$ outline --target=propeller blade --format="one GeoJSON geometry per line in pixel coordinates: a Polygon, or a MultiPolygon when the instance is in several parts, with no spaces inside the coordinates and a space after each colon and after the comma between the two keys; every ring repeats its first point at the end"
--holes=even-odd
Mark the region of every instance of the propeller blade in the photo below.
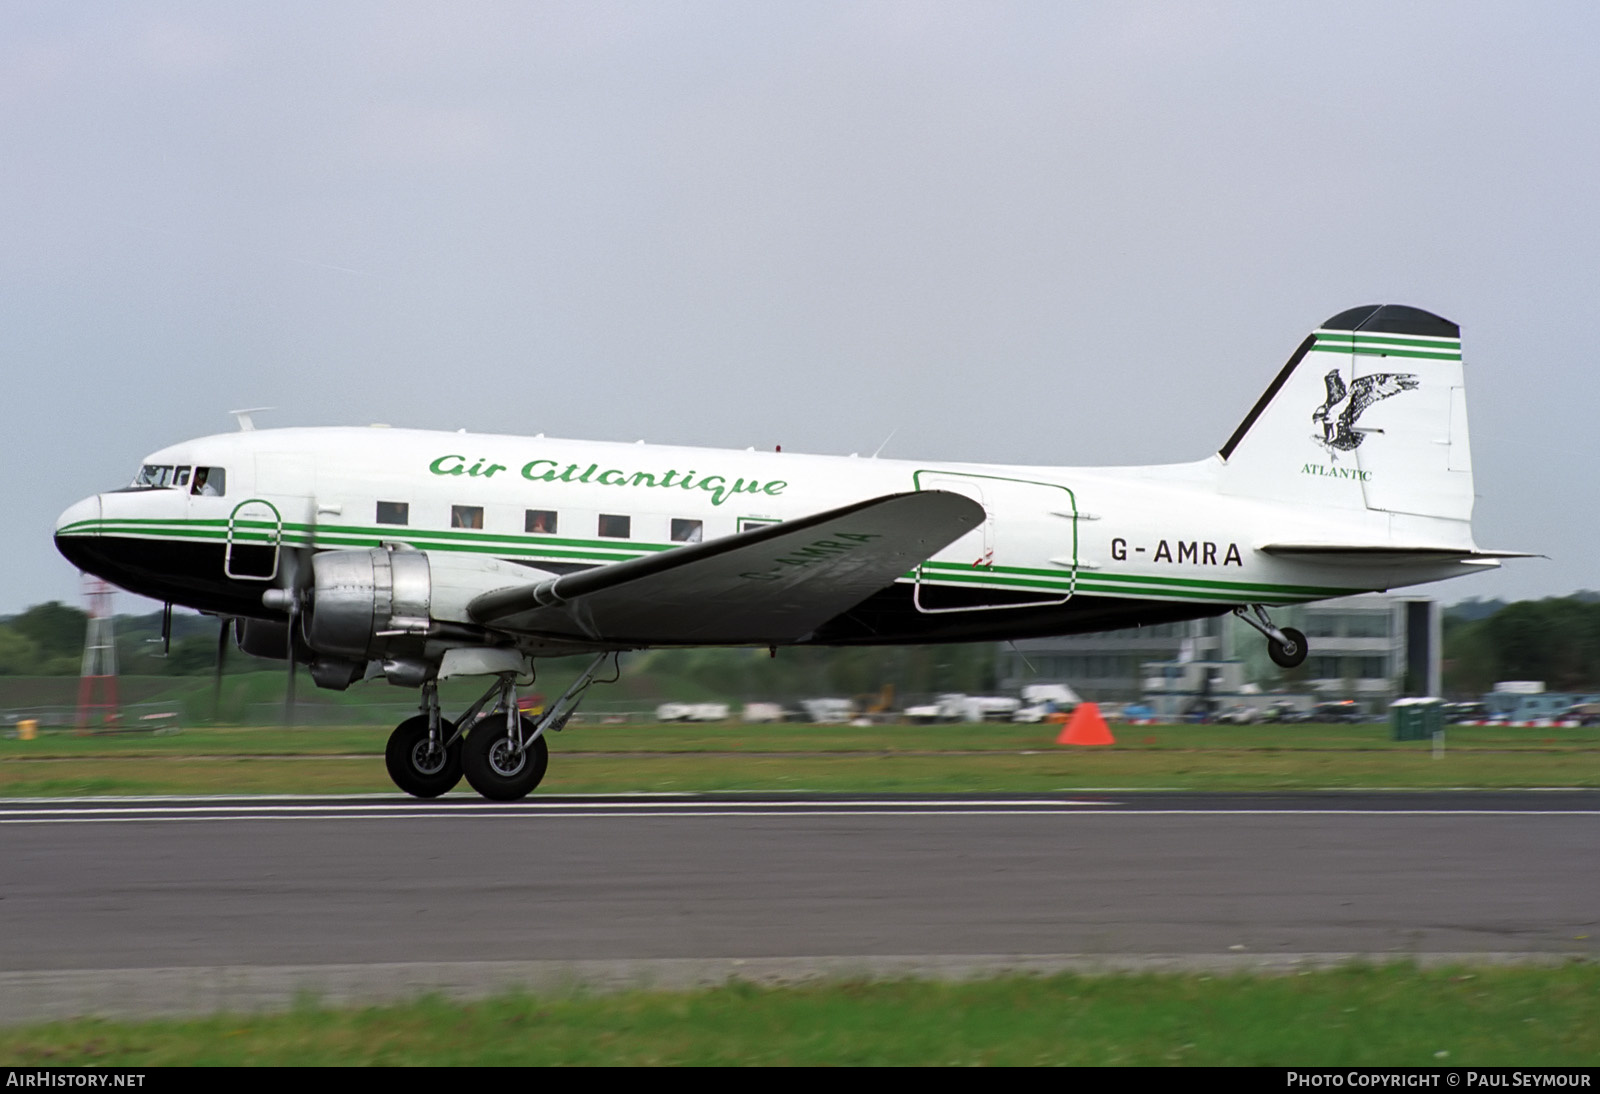
{"type": "MultiPolygon", "coordinates": [[[[282,547],[280,578],[282,587],[288,593],[286,608],[288,617],[287,644],[287,677],[285,690],[283,722],[286,728],[294,726],[296,694],[297,645],[302,609],[310,602],[313,573],[310,547],[282,547]]],[[[316,510],[313,503],[308,519],[314,523],[316,510]]]]}
{"type": "Polygon", "coordinates": [[[219,630],[214,669],[213,710],[213,721],[220,721],[223,678],[227,653],[230,642],[230,631],[234,626],[234,619],[222,615],[219,619],[219,630]]]}
{"type": "Polygon", "coordinates": [[[283,723],[286,728],[292,728],[294,724],[295,694],[296,688],[296,634],[299,622],[298,599],[291,601],[288,616],[288,623],[286,643],[287,649],[287,677],[285,693],[283,723]]]}

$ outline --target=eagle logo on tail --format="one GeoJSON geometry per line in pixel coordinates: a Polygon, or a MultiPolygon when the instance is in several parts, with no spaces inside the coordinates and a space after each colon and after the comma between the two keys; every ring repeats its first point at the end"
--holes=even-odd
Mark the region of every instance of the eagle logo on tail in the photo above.
{"type": "Polygon", "coordinates": [[[1325,375],[1327,400],[1311,414],[1311,421],[1321,424],[1322,436],[1313,435],[1313,439],[1322,444],[1332,453],[1353,451],[1363,442],[1366,433],[1356,430],[1356,423],[1367,408],[1377,402],[1418,387],[1420,382],[1415,374],[1387,373],[1372,374],[1356,378],[1348,388],[1336,368],[1325,375]]]}

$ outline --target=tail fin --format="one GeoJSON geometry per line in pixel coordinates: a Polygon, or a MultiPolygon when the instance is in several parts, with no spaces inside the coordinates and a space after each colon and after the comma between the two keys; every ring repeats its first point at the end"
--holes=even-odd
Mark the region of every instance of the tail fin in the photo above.
{"type": "Polygon", "coordinates": [[[1219,453],[1224,465],[1219,487],[1223,493],[1352,509],[1367,509],[1470,522],[1473,489],[1458,325],[1430,313],[1402,305],[1369,305],[1342,312],[1327,321],[1305,340],[1219,453]]]}

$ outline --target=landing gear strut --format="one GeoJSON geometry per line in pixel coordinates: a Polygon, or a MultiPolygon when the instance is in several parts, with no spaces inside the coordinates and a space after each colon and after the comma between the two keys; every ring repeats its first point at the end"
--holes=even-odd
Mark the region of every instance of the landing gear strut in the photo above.
{"type": "Polygon", "coordinates": [[[1234,614],[1259,631],[1267,638],[1269,656],[1280,668],[1296,668],[1305,661],[1308,651],[1305,635],[1295,628],[1279,628],[1274,625],[1263,606],[1259,604],[1250,604],[1249,608],[1254,614],[1254,618],[1246,612],[1245,606],[1235,607],[1234,614]]]}
{"type": "Polygon", "coordinates": [[[598,654],[587,668],[536,721],[517,714],[515,675],[506,673],[460,721],[467,733],[461,760],[468,783],[484,797],[498,802],[519,800],[540,784],[548,765],[548,747],[544,733],[563,730],[601,665],[612,653],[598,654]],[[492,719],[496,711],[504,713],[503,729],[492,719]],[[493,696],[497,696],[488,712],[479,713],[493,696]]]}
{"type": "Polygon", "coordinates": [[[539,784],[548,768],[549,751],[545,733],[563,730],[604,661],[615,653],[600,653],[566,691],[536,721],[518,713],[515,673],[502,673],[454,724],[440,716],[436,680],[429,680],[422,686],[422,713],[404,722],[392,732],[386,750],[386,766],[396,786],[414,796],[433,799],[453,789],[462,777],[483,797],[497,801],[519,801],[539,784]]]}
{"type": "Polygon", "coordinates": [[[547,769],[549,758],[548,746],[543,737],[532,737],[536,724],[529,718],[517,718],[516,728],[505,734],[487,723],[487,719],[466,739],[462,754],[463,767],[469,784],[482,796],[493,801],[513,801],[522,799],[540,783],[547,769]]]}
{"type": "Polygon", "coordinates": [[[403,722],[391,734],[385,752],[386,767],[394,784],[407,793],[420,798],[436,798],[454,788],[463,776],[461,740],[454,724],[440,717],[436,681],[429,681],[423,686],[422,713],[403,722]]]}
{"type": "Polygon", "coordinates": [[[497,801],[521,800],[539,784],[547,770],[549,754],[545,733],[563,730],[604,661],[617,655],[608,651],[597,656],[571,686],[536,720],[518,714],[515,673],[502,673],[454,724],[440,716],[436,680],[429,680],[422,686],[422,713],[400,724],[391,735],[386,750],[386,764],[392,780],[401,790],[418,797],[435,798],[454,788],[464,774],[469,784],[483,797],[497,801]]]}

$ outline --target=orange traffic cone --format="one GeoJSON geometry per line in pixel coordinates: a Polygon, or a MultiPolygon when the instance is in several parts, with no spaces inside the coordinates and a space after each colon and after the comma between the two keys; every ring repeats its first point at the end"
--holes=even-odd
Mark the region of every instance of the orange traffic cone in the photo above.
{"type": "Polygon", "coordinates": [[[1114,738],[1094,702],[1085,702],[1078,705],[1056,740],[1056,744],[1086,746],[1099,746],[1115,744],[1114,738]]]}

